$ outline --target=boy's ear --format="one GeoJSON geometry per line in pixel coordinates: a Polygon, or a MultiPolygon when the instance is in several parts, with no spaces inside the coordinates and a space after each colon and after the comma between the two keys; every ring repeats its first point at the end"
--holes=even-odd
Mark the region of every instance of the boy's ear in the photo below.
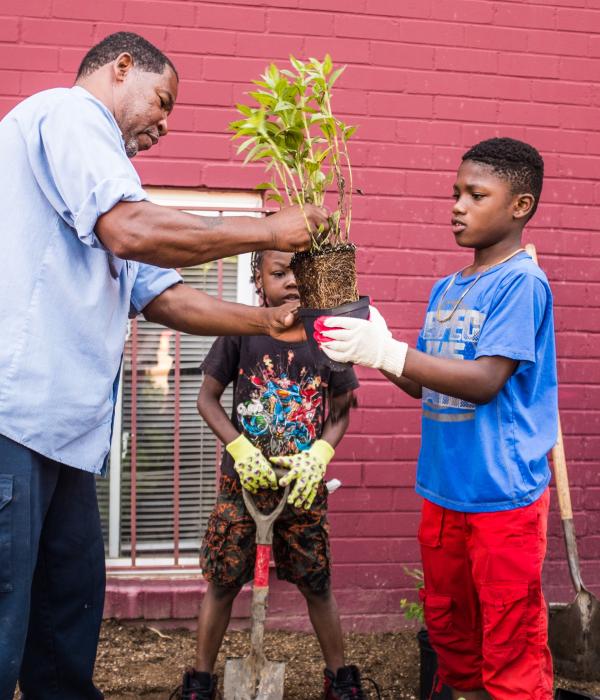
{"type": "Polygon", "coordinates": [[[523,193],[525,194],[520,194],[515,197],[513,207],[513,218],[520,219],[526,217],[530,214],[535,202],[535,197],[529,193],[523,193]]]}

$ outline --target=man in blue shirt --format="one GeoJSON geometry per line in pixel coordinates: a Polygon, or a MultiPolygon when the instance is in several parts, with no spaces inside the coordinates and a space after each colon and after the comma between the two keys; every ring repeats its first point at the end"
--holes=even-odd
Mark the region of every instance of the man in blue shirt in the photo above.
{"type": "Polygon", "coordinates": [[[421,592],[430,640],[438,655],[440,679],[466,700],[552,700],[552,662],[547,643],[546,606],[541,587],[541,571],[545,555],[550,473],[546,456],[557,438],[557,377],[551,290],[544,274],[521,247],[522,228],[535,212],[543,182],[543,160],[532,146],[506,137],[481,142],[464,154],[454,187],[451,227],[458,245],[474,249],[473,264],[435,284],[416,350],[392,338],[383,319],[373,310],[371,321],[332,317],[316,324],[325,352],[336,361],[351,361],[382,370],[389,379],[412,396],[423,400],[422,441],[418,464],[416,490],[425,498],[419,531],[425,584],[421,592]]]}
{"type": "MultiPolygon", "coordinates": [[[[167,120],[177,97],[178,75],[171,61],[146,40],[134,34],[117,33],[100,42],[83,59],[74,88],[43,91],[22,102],[0,122],[0,208],[2,212],[0,271],[0,323],[3,333],[0,360],[0,700],[12,700],[17,678],[25,700],[80,700],[103,697],[92,681],[104,591],[104,555],[93,476],[102,470],[108,454],[117,381],[129,316],[142,312],[147,319],[190,333],[214,335],[267,333],[276,336],[293,323],[292,305],[265,310],[219,301],[184,285],[174,269],[257,249],[301,250],[307,248],[311,239],[301,210],[291,207],[263,220],[249,217],[203,218],[150,204],[130,160],[140,150],[147,150],[167,133],[167,120]]],[[[327,211],[310,206],[305,210],[313,233],[326,224],[327,211]]]]}

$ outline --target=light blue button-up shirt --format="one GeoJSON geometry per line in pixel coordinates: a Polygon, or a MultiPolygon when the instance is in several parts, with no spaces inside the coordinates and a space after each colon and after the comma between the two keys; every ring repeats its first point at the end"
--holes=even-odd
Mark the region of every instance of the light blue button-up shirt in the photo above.
{"type": "Polygon", "coordinates": [[[120,259],[112,255],[94,234],[95,221],[120,201],[139,201],[147,198],[137,174],[126,155],[120,130],[110,111],[82,87],[43,91],[23,101],[0,122],[0,391],[0,433],[56,461],[91,472],[100,473],[109,450],[117,378],[124,346],[128,315],[140,312],[152,299],[182,279],[175,271],[120,259]]]}

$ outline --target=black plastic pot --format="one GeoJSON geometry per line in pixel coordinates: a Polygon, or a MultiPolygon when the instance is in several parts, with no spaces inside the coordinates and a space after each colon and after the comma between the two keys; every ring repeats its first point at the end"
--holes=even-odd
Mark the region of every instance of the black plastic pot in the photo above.
{"type": "Polygon", "coordinates": [[[423,628],[417,634],[420,656],[420,681],[419,696],[420,700],[452,700],[452,692],[447,686],[443,686],[441,692],[432,692],[434,684],[436,680],[437,665],[437,657],[436,653],[430,644],[427,630],[423,628]]]}
{"type": "Polygon", "coordinates": [[[320,309],[300,308],[298,312],[304,326],[310,348],[316,363],[330,368],[334,371],[342,371],[348,368],[349,364],[336,362],[330,359],[320,348],[313,336],[314,324],[317,318],[321,316],[347,316],[355,318],[365,319],[369,319],[369,313],[370,297],[366,296],[361,296],[358,301],[342,305],[334,308],[320,309]]]}
{"type": "Polygon", "coordinates": [[[557,688],[554,696],[554,700],[600,700],[597,695],[591,695],[584,692],[574,691],[569,690],[561,688],[557,688]]]}

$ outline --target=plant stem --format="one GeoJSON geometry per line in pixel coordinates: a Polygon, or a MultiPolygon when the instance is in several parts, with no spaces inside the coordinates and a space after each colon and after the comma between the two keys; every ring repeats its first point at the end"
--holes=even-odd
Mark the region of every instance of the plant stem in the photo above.
{"type": "MultiPolygon", "coordinates": [[[[308,231],[310,232],[310,227],[303,204],[304,203],[304,199],[300,197],[293,174],[281,154],[276,144],[265,130],[262,135],[271,146],[288,176],[292,185],[296,200],[302,211],[308,231]]],[[[287,184],[285,181],[283,185],[287,188],[287,184]]]]}
{"type": "Polygon", "coordinates": [[[346,139],[344,139],[344,156],[347,164],[349,185],[348,192],[348,200],[347,211],[345,221],[345,241],[348,242],[350,238],[350,230],[352,215],[353,180],[353,174],[350,162],[348,148],[346,139]]]}

